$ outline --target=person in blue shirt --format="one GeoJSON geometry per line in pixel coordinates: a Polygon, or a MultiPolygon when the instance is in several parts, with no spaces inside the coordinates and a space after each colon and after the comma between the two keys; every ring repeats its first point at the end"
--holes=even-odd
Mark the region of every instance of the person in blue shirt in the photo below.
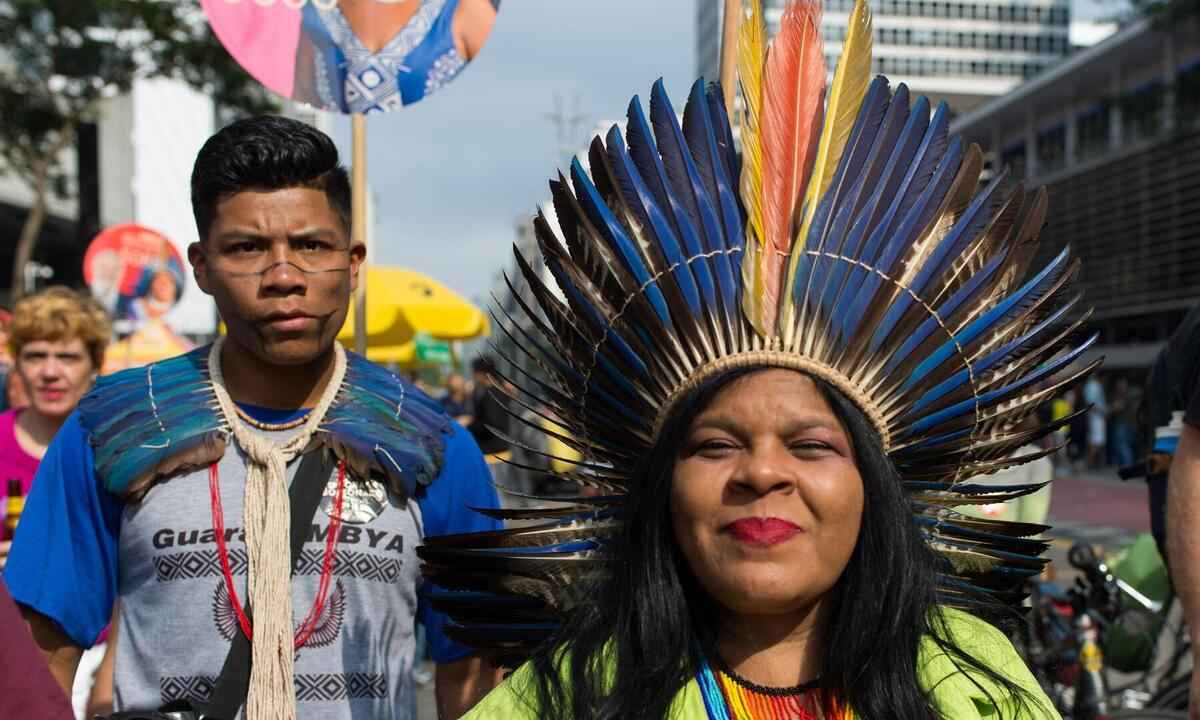
{"type": "Polygon", "coordinates": [[[417,388],[336,344],[366,249],[350,240],[350,186],[331,139],[309,126],[276,116],[235,122],[209,139],[198,155],[192,177],[192,201],[200,238],[188,251],[198,287],[213,297],[229,334],[212,345],[182,356],[101,379],[57,435],[38,470],[4,576],[59,684],[69,689],[82,648],[90,647],[115,611],[117,619],[116,710],[149,710],[174,701],[207,702],[235,638],[248,637],[250,664],[245,716],[250,720],[286,718],[415,718],[414,626],[418,616],[428,630],[440,717],[458,717],[496,682],[495,670],[444,634],[445,619],[424,601],[415,549],[427,536],[496,529],[499,523],[467,508],[498,505],[487,466],[473,438],[417,388]],[[321,473],[298,476],[319,481],[320,499],[312,519],[298,518],[305,543],[292,564],[289,490],[302,458],[323,458],[321,473]]]}

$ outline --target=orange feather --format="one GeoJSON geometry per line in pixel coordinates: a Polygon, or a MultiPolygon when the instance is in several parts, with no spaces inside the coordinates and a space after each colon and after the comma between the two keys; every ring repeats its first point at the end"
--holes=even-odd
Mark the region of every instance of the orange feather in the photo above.
{"type": "Polygon", "coordinates": [[[761,136],[763,164],[763,220],[765,240],[762,257],[764,287],[764,323],[769,332],[774,332],[787,259],[795,238],[794,229],[799,203],[811,173],[820,134],[827,72],[819,33],[820,5],[812,0],[787,5],[783,13],[780,30],[769,48],[763,75],[763,112],[761,136]]]}

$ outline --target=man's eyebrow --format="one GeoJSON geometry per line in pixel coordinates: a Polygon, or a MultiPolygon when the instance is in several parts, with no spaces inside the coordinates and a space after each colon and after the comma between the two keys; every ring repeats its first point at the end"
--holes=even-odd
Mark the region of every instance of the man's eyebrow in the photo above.
{"type": "Polygon", "coordinates": [[[317,228],[302,230],[288,235],[289,241],[321,240],[333,242],[339,239],[339,234],[334,230],[323,228],[317,228]]]}
{"type": "Polygon", "coordinates": [[[238,239],[253,240],[269,240],[270,237],[254,230],[246,229],[231,229],[218,233],[214,239],[219,241],[222,240],[238,239]]]}

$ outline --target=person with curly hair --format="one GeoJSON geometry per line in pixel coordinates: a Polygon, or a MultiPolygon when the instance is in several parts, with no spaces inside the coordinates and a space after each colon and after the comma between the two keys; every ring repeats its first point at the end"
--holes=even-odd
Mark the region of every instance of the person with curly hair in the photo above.
{"type": "MultiPolygon", "coordinates": [[[[65,287],[55,286],[23,299],[15,306],[8,328],[7,349],[13,360],[11,382],[16,382],[29,400],[28,407],[9,410],[0,415],[0,478],[20,480],[23,495],[28,493],[39,463],[56,433],[82,397],[92,386],[99,371],[111,333],[109,318],[102,308],[90,298],[65,287]]],[[[0,566],[7,556],[8,545],[0,545],[0,566]]]]}

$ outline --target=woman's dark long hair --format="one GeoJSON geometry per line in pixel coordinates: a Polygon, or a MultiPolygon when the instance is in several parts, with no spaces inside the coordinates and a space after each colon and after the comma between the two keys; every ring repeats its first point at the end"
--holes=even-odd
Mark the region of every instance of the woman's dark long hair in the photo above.
{"type": "MultiPolygon", "coordinates": [[[[632,481],[620,533],[608,544],[606,570],[578,593],[576,608],[550,642],[532,657],[534,692],[525,699],[536,702],[540,717],[555,720],[636,720],[666,718],[673,699],[699,668],[704,652],[715,648],[717,619],[710,599],[697,583],[675,544],[670,515],[671,478],[676,455],[694,418],[728,383],[753,371],[741,370],[718,377],[685,403],[666,424],[654,451],[632,481]]],[[[958,662],[984,675],[1021,702],[1019,688],[955,649],[952,638],[931,631],[937,615],[935,580],[937,559],[920,536],[894,466],[883,452],[880,437],[861,412],[840,391],[814,378],[849,434],[864,487],[863,523],[848,566],[836,585],[821,672],[821,687],[852,708],[861,720],[938,717],[917,680],[918,644],[929,634],[958,662]]]]}

